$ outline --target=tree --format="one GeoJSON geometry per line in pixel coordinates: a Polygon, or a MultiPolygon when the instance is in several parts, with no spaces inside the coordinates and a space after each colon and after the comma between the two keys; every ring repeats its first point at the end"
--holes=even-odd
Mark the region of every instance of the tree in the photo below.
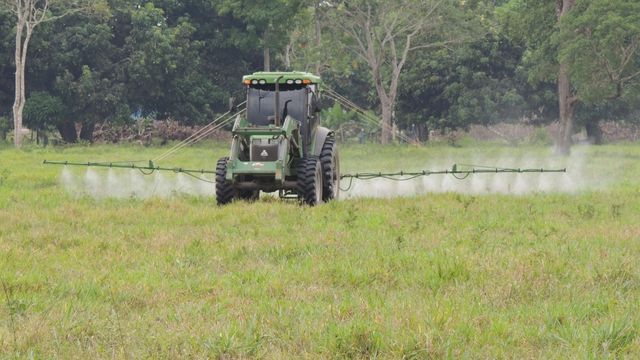
{"type": "Polygon", "coordinates": [[[124,37],[128,99],[132,109],[139,110],[145,115],[152,115],[159,119],[171,118],[188,124],[208,122],[215,113],[226,111],[228,97],[236,90],[241,90],[240,82],[241,76],[260,66],[261,57],[256,55],[255,44],[259,41],[253,32],[246,30],[247,25],[230,14],[220,15],[217,9],[218,3],[207,0],[185,0],[180,2],[170,1],[158,1],[150,2],[129,11],[129,30],[124,37]]]}
{"type": "Polygon", "coordinates": [[[263,53],[263,71],[271,71],[271,52],[272,48],[281,49],[285,47],[289,38],[289,33],[294,27],[290,25],[295,22],[296,18],[301,10],[304,0],[274,0],[266,1],[244,0],[221,0],[218,8],[220,15],[231,14],[238,19],[242,19],[246,24],[248,32],[254,32],[255,36],[259,37],[263,53]]]}
{"type": "Polygon", "coordinates": [[[174,116],[188,122],[209,118],[213,114],[206,98],[211,91],[211,84],[199,73],[202,59],[199,52],[204,46],[204,42],[193,40],[196,28],[187,17],[180,17],[173,25],[169,22],[164,10],[154,6],[152,2],[131,11],[131,30],[125,40],[129,61],[127,72],[129,80],[128,86],[134,109],[139,109],[146,115],[153,114],[162,119],[174,116]]]}
{"type": "Polygon", "coordinates": [[[69,14],[85,8],[85,4],[80,0],[1,0],[0,4],[11,11],[15,15],[16,23],[15,50],[15,93],[13,109],[14,125],[14,143],[17,148],[21,147],[22,141],[22,134],[23,112],[26,100],[25,70],[26,66],[29,43],[36,27],[45,22],[53,21],[69,14]]]}
{"type": "Polygon", "coordinates": [[[416,126],[421,141],[428,140],[428,129],[442,130],[465,128],[472,124],[488,125],[499,122],[518,120],[530,111],[529,117],[540,117],[545,107],[538,106],[539,99],[518,70],[522,56],[523,49],[500,34],[488,32],[484,37],[462,44],[451,51],[444,49],[425,53],[418,51],[411,56],[408,62],[406,71],[401,78],[398,106],[398,122],[406,128],[416,126]],[[529,109],[536,109],[535,113],[529,109]]]}
{"type": "Polygon", "coordinates": [[[557,85],[560,130],[556,139],[556,151],[561,154],[569,155],[574,124],[575,111],[580,102],[590,105],[597,105],[620,98],[626,94],[637,96],[638,81],[640,80],[640,17],[640,4],[633,0],[608,1],[604,0],[557,0],[553,3],[540,4],[521,0],[512,0],[500,10],[506,31],[514,39],[522,41],[527,48],[526,55],[523,62],[529,73],[529,78],[532,82],[555,81],[557,85]]]}
{"type": "Polygon", "coordinates": [[[14,17],[8,10],[0,6],[0,116],[9,116],[11,107],[14,99],[14,88],[13,75],[15,72],[13,65],[13,53],[15,49],[15,45],[12,46],[14,39],[13,35],[14,17]]]}
{"type": "Polygon", "coordinates": [[[126,79],[127,55],[120,33],[116,32],[116,26],[126,28],[129,23],[117,17],[120,13],[115,8],[104,8],[99,12],[70,14],[63,21],[51,22],[42,25],[31,41],[30,62],[27,74],[29,81],[28,103],[39,101],[42,97],[33,98],[34,93],[43,92],[61,100],[64,107],[63,115],[46,129],[57,129],[65,142],[74,144],[79,138],[89,142],[93,140],[93,130],[96,123],[123,119],[128,120],[130,114],[128,97],[124,90],[126,79]]]}
{"type": "Polygon", "coordinates": [[[76,124],[82,124],[79,135],[80,140],[89,142],[93,141],[93,133],[95,126],[98,122],[108,122],[127,121],[131,113],[126,100],[124,84],[115,79],[104,76],[97,71],[92,71],[88,65],[83,65],[81,74],[77,77],[68,71],[57,78],[55,86],[56,92],[64,102],[66,113],[65,121],[58,121],[56,125],[64,141],[70,143],[76,142],[78,137],[76,130],[76,124]]]}
{"type": "Polygon", "coordinates": [[[560,63],[569,64],[569,76],[573,85],[577,90],[575,95],[578,102],[583,102],[589,111],[582,111],[583,122],[589,135],[596,144],[601,143],[601,136],[598,125],[599,120],[603,118],[611,119],[620,118],[620,114],[629,113],[626,101],[632,100],[640,95],[640,3],[631,0],[609,1],[598,0],[586,1],[576,1],[573,10],[560,23],[559,39],[562,45],[559,50],[560,63]]]}
{"type": "Polygon", "coordinates": [[[48,137],[45,132],[52,126],[57,126],[60,121],[62,121],[65,109],[64,110],[64,105],[60,99],[45,92],[33,92],[29,97],[25,105],[24,112],[24,119],[27,126],[32,129],[36,130],[38,140],[42,139],[44,145],[48,144],[48,137]]]}
{"type": "MultiPolygon", "coordinates": [[[[29,61],[25,76],[30,86],[25,96],[30,97],[32,92],[45,92],[62,100],[65,108],[64,117],[55,125],[65,142],[76,142],[78,138],[91,141],[91,130],[96,123],[131,121],[131,112],[164,120],[170,118],[186,124],[202,123],[210,121],[215,112],[225,112],[228,97],[235,91],[242,91],[240,84],[241,76],[259,67],[262,61],[261,54],[255,55],[255,45],[258,40],[244,22],[230,14],[220,15],[217,10],[219,2],[208,0],[151,0],[142,5],[122,0],[111,0],[97,11],[76,13],[65,17],[64,21],[43,22],[30,40],[29,61]]],[[[6,110],[10,104],[4,94],[13,96],[13,83],[6,84],[7,75],[0,78],[0,102],[6,110]]],[[[7,28],[8,11],[0,12],[0,30],[7,28]]],[[[0,72],[14,71],[8,60],[0,63],[0,72]]],[[[5,59],[7,51],[0,52],[0,59],[5,59]]]]}
{"type": "Polygon", "coordinates": [[[340,32],[346,35],[342,50],[354,55],[357,60],[367,64],[379,101],[382,115],[382,132],[381,140],[384,145],[391,140],[392,118],[396,105],[400,78],[410,53],[420,49],[436,49],[460,42],[469,35],[468,28],[456,13],[454,3],[450,1],[420,0],[386,1],[370,0],[359,0],[355,1],[334,3],[330,26],[334,29],[334,33],[340,32]],[[453,27],[455,31],[446,31],[453,27]]]}

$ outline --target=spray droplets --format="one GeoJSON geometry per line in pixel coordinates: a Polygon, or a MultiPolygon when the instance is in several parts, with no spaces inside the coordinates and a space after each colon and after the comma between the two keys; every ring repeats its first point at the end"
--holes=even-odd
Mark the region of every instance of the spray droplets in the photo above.
{"type": "MultiPolygon", "coordinates": [[[[575,193],[587,190],[603,188],[614,179],[601,175],[589,157],[587,147],[575,148],[570,157],[515,155],[507,149],[489,156],[463,156],[459,154],[437,159],[405,170],[415,170],[419,169],[436,170],[449,169],[453,163],[468,162],[472,164],[513,168],[567,168],[567,173],[523,173],[473,174],[462,180],[457,179],[450,175],[438,175],[424,176],[401,182],[385,179],[360,180],[353,178],[353,186],[349,191],[341,193],[340,198],[345,199],[365,197],[387,198],[412,196],[430,193],[452,192],[477,195],[484,194],[499,194],[522,195],[537,193],[575,193]]],[[[178,195],[215,196],[215,187],[212,183],[200,181],[185,174],[177,174],[156,172],[148,177],[136,170],[118,169],[95,170],[91,168],[83,172],[75,172],[65,166],[59,179],[68,192],[76,196],[88,196],[96,198],[129,198],[170,197],[178,195]]],[[[399,169],[383,169],[391,172],[399,169]]]]}
{"type": "MultiPolygon", "coordinates": [[[[604,183],[602,179],[590,174],[587,168],[588,160],[585,149],[577,150],[568,158],[551,156],[547,157],[515,157],[505,153],[492,157],[484,157],[476,156],[468,161],[480,165],[493,165],[512,168],[568,168],[567,173],[521,173],[473,174],[463,180],[459,180],[450,175],[434,175],[421,177],[411,180],[399,182],[386,179],[361,180],[355,179],[351,191],[340,194],[343,199],[362,197],[368,197],[389,198],[403,196],[410,196],[428,193],[435,193],[452,192],[477,195],[484,194],[500,194],[523,195],[535,193],[574,193],[590,189],[601,187],[604,183]]],[[[450,158],[442,161],[433,161],[425,164],[424,169],[437,170],[450,168],[456,161],[450,158]]],[[[458,161],[467,159],[457,159],[458,161]]]]}
{"type": "Polygon", "coordinates": [[[74,172],[65,166],[60,177],[60,182],[67,191],[75,196],[87,196],[95,198],[141,198],[158,197],[165,198],[182,195],[209,196],[214,196],[215,189],[213,184],[197,180],[184,174],[169,174],[156,172],[148,177],[136,170],[129,170],[109,169],[105,171],[93,169],[88,169],[84,172],[74,172]]]}

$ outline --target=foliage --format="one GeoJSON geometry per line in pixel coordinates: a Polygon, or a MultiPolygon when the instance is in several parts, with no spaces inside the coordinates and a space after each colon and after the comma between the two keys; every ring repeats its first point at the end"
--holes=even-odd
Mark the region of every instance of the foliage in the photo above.
{"type": "Polygon", "coordinates": [[[322,111],[322,117],[324,126],[326,126],[332,129],[337,129],[342,125],[346,123],[357,121],[359,120],[359,116],[355,112],[351,111],[345,111],[340,104],[335,104],[331,107],[322,111]]]}
{"type": "Polygon", "coordinates": [[[557,38],[554,34],[557,28],[554,2],[550,1],[541,4],[535,2],[523,0],[512,0],[496,9],[496,15],[504,35],[514,42],[523,45],[525,51],[523,55],[522,64],[528,76],[529,81],[533,83],[546,82],[555,82],[557,71],[557,38]]]}
{"type": "Polygon", "coordinates": [[[513,41],[525,46],[521,65],[532,84],[544,84],[555,80],[560,60],[568,65],[572,82],[579,100],[586,103],[578,108],[577,116],[579,123],[587,123],[592,120],[621,118],[621,110],[631,106],[626,102],[638,99],[638,84],[640,73],[640,51],[638,47],[640,40],[640,23],[638,5],[636,1],[579,0],[569,13],[557,24],[553,2],[548,2],[543,5],[527,1],[513,0],[498,8],[497,14],[505,34],[513,41]],[[613,113],[605,109],[619,109],[613,113]]]}
{"type": "Polygon", "coordinates": [[[304,0],[278,0],[264,1],[242,0],[222,0],[217,7],[217,9],[221,15],[231,14],[240,19],[245,23],[248,37],[259,41],[260,48],[273,48],[277,50],[282,50],[288,42],[288,36],[299,12],[300,13],[304,0]]]}
{"type": "Polygon", "coordinates": [[[473,33],[470,18],[464,16],[463,5],[450,1],[422,1],[406,0],[394,2],[371,0],[360,0],[347,2],[338,1],[330,4],[332,8],[328,13],[327,19],[328,27],[340,52],[355,64],[360,64],[367,69],[370,84],[375,90],[380,108],[382,121],[382,142],[387,143],[391,138],[392,119],[397,104],[399,83],[409,56],[420,50],[426,51],[443,48],[470,38],[473,33]]]}
{"type": "Polygon", "coordinates": [[[448,129],[465,128],[472,124],[488,124],[505,121],[516,121],[526,113],[528,93],[534,94],[519,73],[518,66],[523,50],[505,38],[498,35],[487,35],[485,38],[463,45],[451,51],[445,49],[433,54],[417,53],[411,60],[409,68],[402,81],[399,116],[404,124],[426,123],[430,129],[448,129]]]}
{"type": "Polygon", "coordinates": [[[191,122],[198,121],[211,117],[212,111],[206,96],[210,92],[209,83],[200,81],[197,71],[201,60],[198,54],[199,48],[203,47],[204,43],[192,39],[196,29],[187,18],[180,18],[173,27],[168,24],[163,10],[154,6],[152,2],[131,12],[131,23],[132,29],[126,41],[127,48],[131,50],[131,61],[127,70],[133,85],[130,89],[131,101],[142,109],[144,116],[154,112],[162,119],[174,116],[191,122]]]}
{"type": "Polygon", "coordinates": [[[43,131],[56,125],[64,119],[65,115],[65,107],[61,99],[44,92],[32,92],[25,105],[24,111],[25,125],[31,129],[43,131]]]}
{"type": "MultiPolygon", "coordinates": [[[[355,1],[294,0],[260,1],[232,0],[155,0],[139,2],[111,0],[94,2],[91,11],[70,13],[61,21],[42,23],[31,41],[27,68],[28,94],[33,101],[45,93],[62,101],[64,118],[56,120],[58,130],[69,133],[68,141],[75,141],[75,126],[80,123],[90,141],[93,126],[107,122],[125,124],[140,116],[179,121],[183,125],[203,124],[225,110],[228,96],[242,97],[241,75],[262,69],[263,48],[271,48],[272,69],[319,71],[327,85],[360,106],[390,118],[402,128],[450,129],[504,121],[550,122],[559,118],[556,79],[559,60],[570,64],[571,80],[582,103],[576,110],[577,125],[586,125],[604,119],[632,118],[639,97],[640,60],[638,55],[639,9],[636,1],[577,0],[574,10],[558,25],[553,2],[538,3],[524,0],[444,2],[359,0],[355,1]],[[366,52],[359,51],[358,35],[364,35],[364,26],[347,26],[362,19],[351,16],[369,5],[372,13],[370,33],[380,41],[371,48],[380,62],[366,61],[366,52]],[[403,23],[414,30],[418,23],[425,26],[410,39],[416,47],[402,63],[403,38],[398,32],[392,41],[385,35],[403,23]],[[395,103],[391,100],[393,78],[400,73],[395,103]],[[431,19],[422,12],[429,4],[439,5],[431,19]],[[378,64],[378,73],[369,65],[378,64]]],[[[11,116],[15,69],[13,64],[14,20],[7,7],[0,7],[0,115],[11,116]]]]}
{"type": "Polygon", "coordinates": [[[573,83],[579,90],[579,94],[582,100],[589,103],[603,103],[611,99],[620,97],[637,98],[640,93],[640,3],[633,0],[621,0],[613,2],[604,0],[580,0],[560,25],[559,40],[563,45],[560,49],[559,58],[570,65],[570,73],[573,83]]]}
{"type": "Polygon", "coordinates": [[[0,116],[9,116],[9,110],[13,102],[13,94],[15,69],[13,66],[14,58],[12,41],[15,41],[15,34],[13,30],[14,24],[12,22],[13,17],[11,13],[0,6],[0,116]]]}
{"type": "Polygon", "coordinates": [[[11,128],[11,122],[8,118],[4,116],[0,116],[0,141],[5,141],[7,135],[11,128]]]}

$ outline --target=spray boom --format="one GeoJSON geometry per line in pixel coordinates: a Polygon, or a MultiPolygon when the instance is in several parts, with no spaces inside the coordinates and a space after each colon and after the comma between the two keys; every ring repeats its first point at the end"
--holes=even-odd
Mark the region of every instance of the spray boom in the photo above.
{"type": "MultiPolygon", "coordinates": [[[[340,174],[340,179],[353,179],[368,180],[376,178],[382,178],[399,181],[403,181],[412,179],[422,176],[451,174],[458,179],[462,180],[472,174],[493,173],[562,173],[566,172],[566,168],[556,169],[532,168],[504,168],[462,164],[454,164],[451,169],[439,170],[434,171],[430,170],[425,170],[414,172],[407,171],[389,172],[369,172],[340,174]],[[467,168],[461,170],[460,167],[467,168]]],[[[188,169],[176,167],[172,168],[156,166],[151,159],[146,166],[137,165],[132,162],[88,162],[84,163],[64,161],[52,161],[44,160],[42,164],[49,165],[62,165],[111,168],[135,169],[140,171],[147,176],[156,171],[169,171],[177,173],[183,173],[191,175],[198,174],[215,174],[216,170],[198,169],[188,169]]]]}
{"type": "Polygon", "coordinates": [[[450,174],[458,180],[466,179],[470,175],[474,174],[519,173],[565,173],[567,168],[555,169],[533,168],[504,168],[462,164],[454,164],[451,169],[439,170],[434,171],[430,170],[425,170],[414,172],[409,172],[403,171],[382,173],[384,172],[374,172],[347,174],[341,174],[339,179],[348,179],[348,184],[346,188],[341,188],[342,191],[349,191],[352,187],[353,183],[353,179],[366,180],[381,178],[396,181],[405,181],[421,177],[432,175],[445,175],[450,174]],[[461,170],[460,167],[467,168],[461,170]]]}
{"type": "Polygon", "coordinates": [[[136,165],[132,162],[88,162],[84,163],[64,161],[52,161],[44,160],[42,164],[49,165],[63,165],[91,167],[116,168],[131,169],[135,169],[140,171],[146,175],[149,175],[156,171],[169,171],[177,173],[183,173],[191,175],[198,174],[215,174],[216,170],[196,169],[172,168],[156,166],[151,159],[148,161],[148,165],[144,166],[136,165]]]}
{"type": "Polygon", "coordinates": [[[351,174],[341,174],[340,179],[353,178],[365,180],[377,178],[385,178],[395,180],[408,180],[420,176],[424,176],[446,174],[450,174],[459,179],[463,179],[472,174],[491,173],[562,173],[566,172],[566,168],[558,169],[530,168],[505,168],[481,166],[476,165],[454,164],[451,169],[433,171],[429,170],[424,170],[416,172],[399,171],[386,173],[380,172],[357,173],[351,174]],[[459,166],[470,167],[470,169],[460,171],[459,166]],[[460,174],[462,177],[455,176],[460,174]]]}

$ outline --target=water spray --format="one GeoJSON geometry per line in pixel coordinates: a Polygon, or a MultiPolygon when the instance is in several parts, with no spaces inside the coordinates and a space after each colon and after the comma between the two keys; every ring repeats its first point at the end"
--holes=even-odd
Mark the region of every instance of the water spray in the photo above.
{"type": "Polygon", "coordinates": [[[513,174],[532,173],[566,173],[566,168],[555,169],[533,168],[504,168],[475,165],[461,164],[454,164],[451,169],[439,170],[434,171],[430,170],[425,170],[414,172],[401,171],[395,172],[372,172],[348,174],[341,174],[339,179],[349,179],[349,185],[345,188],[341,188],[341,191],[349,191],[353,184],[353,179],[365,180],[380,179],[385,179],[395,181],[407,181],[426,176],[435,175],[450,175],[459,180],[463,180],[473,174],[488,174],[509,173],[513,174]],[[461,169],[458,167],[465,167],[469,169],[461,169]]]}
{"type": "Polygon", "coordinates": [[[44,160],[42,164],[49,165],[57,165],[90,167],[111,168],[132,169],[140,171],[144,175],[151,175],[157,171],[167,171],[179,174],[186,174],[204,182],[214,183],[214,182],[203,178],[197,175],[211,174],[215,174],[216,170],[196,169],[188,169],[176,167],[173,168],[156,166],[151,159],[148,161],[148,165],[144,166],[137,165],[132,162],[84,162],[54,161],[44,160]]]}
{"type": "MultiPolygon", "coordinates": [[[[203,188],[188,182],[184,176],[187,175],[199,181],[209,183],[215,183],[215,181],[205,179],[203,175],[216,173],[216,170],[202,169],[192,169],[177,167],[160,167],[150,160],[144,165],[136,165],[136,162],[85,162],[53,161],[45,160],[42,164],[51,165],[59,165],[109,169],[108,175],[103,185],[95,172],[89,171],[82,182],[92,196],[97,197],[102,188],[106,189],[110,194],[116,197],[148,195],[147,193],[155,194],[155,188],[161,193],[167,192],[167,181],[158,177],[161,172],[170,172],[178,174],[177,185],[179,189],[172,191],[181,193],[200,194],[209,193],[203,188]],[[145,181],[134,177],[134,173],[131,173],[128,183],[130,191],[122,190],[122,179],[117,176],[112,169],[129,169],[145,176],[157,174],[151,185],[154,190],[145,190],[145,181]]],[[[463,180],[474,174],[520,174],[543,173],[566,173],[566,168],[547,169],[543,168],[513,168],[497,167],[463,164],[454,164],[450,169],[438,170],[405,171],[387,172],[363,172],[340,174],[340,180],[348,180],[347,186],[339,188],[341,192],[349,192],[354,187],[354,179],[363,181],[380,179],[398,182],[405,182],[434,175],[451,175],[454,180],[463,180]]],[[[77,183],[70,178],[70,173],[66,172],[63,175],[63,182],[67,185],[77,183]]],[[[451,188],[451,181],[439,183],[444,190],[451,188]]],[[[516,182],[514,189],[515,193],[523,192],[520,185],[516,182]]],[[[385,188],[380,183],[375,186],[385,188]]],[[[418,184],[425,187],[426,182],[418,184]]],[[[478,186],[472,185],[474,189],[478,186]]]]}

